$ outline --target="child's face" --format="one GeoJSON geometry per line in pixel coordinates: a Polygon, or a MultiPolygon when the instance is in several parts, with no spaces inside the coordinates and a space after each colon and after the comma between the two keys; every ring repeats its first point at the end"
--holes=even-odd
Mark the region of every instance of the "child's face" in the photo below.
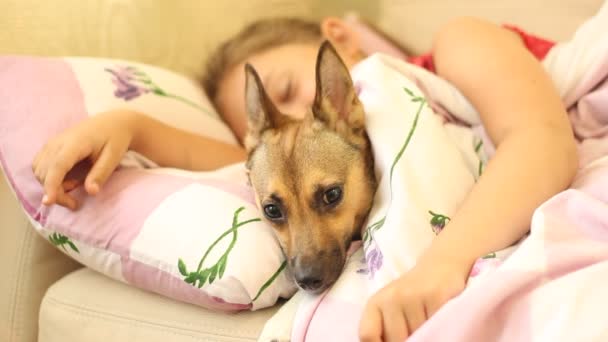
{"type": "MultiPolygon", "coordinates": [[[[310,108],[313,102],[315,94],[315,66],[319,44],[308,43],[295,43],[279,46],[251,56],[246,62],[250,63],[258,73],[270,98],[281,112],[296,117],[302,117],[310,108]]],[[[216,101],[219,110],[241,143],[247,131],[247,114],[245,108],[245,75],[244,62],[229,70],[219,84],[216,101]]],[[[340,54],[349,68],[358,61],[347,54],[340,54]]]]}

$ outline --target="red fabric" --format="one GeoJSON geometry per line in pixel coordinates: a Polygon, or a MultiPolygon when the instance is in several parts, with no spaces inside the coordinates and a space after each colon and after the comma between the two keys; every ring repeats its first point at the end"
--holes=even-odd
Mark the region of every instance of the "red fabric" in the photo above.
{"type": "MultiPolygon", "coordinates": [[[[542,60],[555,44],[555,42],[551,41],[535,36],[524,31],[515,26],[509,25],[503,25],[503,27],[517,33],[521,38],[526,47],[537,59],[542,60]]],[[[408,58],[407,61],[413,64],[417,65],[435,73],[435,69],[432,52],[418,56],[413,56],[408,58]]]]}

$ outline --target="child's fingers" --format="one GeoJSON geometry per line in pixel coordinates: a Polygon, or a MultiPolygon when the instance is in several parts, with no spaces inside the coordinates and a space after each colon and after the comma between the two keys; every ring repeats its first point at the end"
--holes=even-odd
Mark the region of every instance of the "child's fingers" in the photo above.
{"type": "Polygon", "coordinates": [[[64,192],[61,186],[64,180],[66,175],[76,163],[86,157],[88,154],[86,149],[83,148],[78,150],[68,150],[64,152],[58,153],[54,160],[47,164],[47,169],[43,177],[44,183],[45,199],[44,204],[51,204],[56,202],[58,194],[64,192]]]}
{"type": "Polygon", "coordinates": [[[82,181],[81,181],[77,179],[67,179],[69,180],[65,180],[62,185],[63,189],[64,192],[67,193],[73,190],[79,186],[82,185],[82,181]]]}
{"type": "Polygon", "coordinates": [[[44,178],[44,185],[45,199],[44,204],[50,204],[57,203],[58,197],[61,192],[63,192],[61,185],[65,176],[69,170],[70,166],[67,166],[68,163],[62,162],[63,163],[58,163],[48,169],[44,178]]]}
{"type": "Polygon", "coordinates": [[[392,342],[402,342],[409,334],[407,323],[405,315],[399,303],[398,304],[394,298],[392,301],[383,303],[385,305],[381,308],[382,314],[382,323],[383,327],[382,331],[383,341],[392,342]]]}
{"type": "Polygon", "coordinates": [[[32,164],[32,170],[36,178],[43,186],[45,179],[48,160],[47,155],[49,154],[46,147],[36,155],[32,164]]]}
{"type": "Polygon", "coordinates": [[[78,207],[78,203],[73,197],[68,194],[60,187],[53,195],[52,201],[48,195],[44,195],[43,200],[43,204],[47,205],[57,204],[65,207],[71,210],[76,210],[78,207]]]}
{"type": "Polygon", "coordinates": [[[63,191],[63,189],[60,189],[57,193],[55,203],[59,205],[63,206],[71,210],[77,210],[78,208],[78,202],[71,196],[63,191]]]}
{"type": "Polygon", "coordinates": [[[408,327],[408,331],[410,335],[422,325],[426,321],[425,306],[420,302],[415,302],[410,305],[408,305],[404,308],[404,312],[408,327]]]}
{"type": "Polygon", "coordinates": [[[97,194],[101,187],[106,181],[119,163],[126,151],[116,147],[114,144],[108,143],[102,150],[87,176],[85,182],[85,190],[91,195],[97,194]]]}
{"type": "Polygon", "coordinates": [[[359,330],[359,335],[360,341],[365,342],[382,342],[382,316],[379,307],[370,301],[366,306],[361,317],[360,325],[359,330]]]}

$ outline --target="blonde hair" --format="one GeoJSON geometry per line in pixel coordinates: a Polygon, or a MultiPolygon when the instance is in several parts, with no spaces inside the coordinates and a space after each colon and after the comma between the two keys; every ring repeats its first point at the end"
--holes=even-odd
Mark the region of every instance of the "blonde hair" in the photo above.
{"type": "Polygon", "coordinates": [[[245,27],[232,38],[222,44],[210,57],[206,67],[202,81],[203,86],[211,101],[215,104],[217,95],[218,85],[227,70],[241,63],[251,56],[269,49],[290,43],[320,43],[322,36],[319,23],[296,18],[269,18],[254,22],[245,27]]]}

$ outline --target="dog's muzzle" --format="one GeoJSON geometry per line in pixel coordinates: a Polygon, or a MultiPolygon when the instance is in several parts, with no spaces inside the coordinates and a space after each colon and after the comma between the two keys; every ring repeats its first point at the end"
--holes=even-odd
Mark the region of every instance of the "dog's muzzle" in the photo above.
{"type": "Polygon", "coordinates": [[[317,293],[326,289],[336,281],[340,274],[344,265],[345,259],[345,254],[338,248],[334,248],[328,253],[324,251],[311,255],[302,255],[292,258],[290,264],[293,275],[298,286],[302,289],[313,293],[317,293]]]}

